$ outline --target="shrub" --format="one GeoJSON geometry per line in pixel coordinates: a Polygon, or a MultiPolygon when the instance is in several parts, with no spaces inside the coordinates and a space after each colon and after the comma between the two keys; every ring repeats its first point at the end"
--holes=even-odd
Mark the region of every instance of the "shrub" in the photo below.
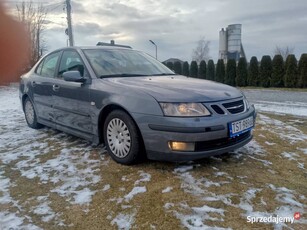
{"type": "Polygon", "coordinates": [[[223,83],[225,78],[225,67],[223,59],[219,59],[217,63],[216,70],[216,72],[215,81],[223,83]]]}
{"type": "Polygon", "coordinates": [[[227,62],[226,69],[225,82],[224,80],[225,84],[227,84],[233,86],[235,86],[236,70],[236,61],[233,59],[229,59],[227,62]]]}
{"type": "Polygon", "coordinates": [[[285,81],[285,86],[290,88],[297,87],[298,85],[298,75],[297,60],[294,55],[290,54],[287,58],[286,60],[285,69],[286,70],[285,74],[284,83],[285,81]]]}
{"type": "Polygon", "coordinates": [[[299,61],[299,87],[307,87],[307,54],[305,53],[306,54],[302,54],[299,61]]]}
{"type": "Polygon", "coordinates": [[[197,78],[198,76],[198,66],[196,61],[192,61],[190,67],[190,77],[197,78]]]}
{"type": "Polygon", "coordinates": [[[247,84],[250,86],[259,86],[259,64],[257,58],[258,57],[253,56],[250,61],[249,67],[248,70],[248,75],[247,84]]]}
{"type": "Polygon", "coordinates": [[[214,62],[211,58],[208,62],[207,70],[207,74],[205,75],[207,75],[207,79],[210,80],[214,80],[215,78],[215,67],[214,62]]]}
{"type": "Polygon", "coordinates": [[[284,82],[283,80],[285,73],[284,68],[283,57],[279,54],[278,54],[274,56],[272,63],[272,68],[271,85],[273,87],[280,87],[284,86],[284,82]]]}
{"type": "Polygon", "coordinates": [[[264,55],[261,60],[259,74],[259,85],[263,87],[270,87],[270,84],[272,72],[272,61],[270,56],[268,55],[264,55]]]}
{"type": "Polygon", "coordinates": [[[183,68],[182,73],[184,76],[189,76],[189,63],[188,62],[184,62],[183,64],[183,68]]]}
{"type": "Polygon", "coordinates": [[[174,63],[174,72],[177,74],[181,75],[182,73],[182,67],[181,62],[177,61],[174,63]]]}
{"type": "Polygon", "coordinates": [[[239,59],[237,70],[236,79],[236,85],[239,86],[246,86],[247,84],[247,64],[246,59],[242,57],[242,58],[239,59]]]}
{"type": "Polygon", "coordinates": [[[198,74],[199,78],[204,79],[206,79],[206,72],[207,66],[205,60],[202,60],[199,65],[198,74]]]}

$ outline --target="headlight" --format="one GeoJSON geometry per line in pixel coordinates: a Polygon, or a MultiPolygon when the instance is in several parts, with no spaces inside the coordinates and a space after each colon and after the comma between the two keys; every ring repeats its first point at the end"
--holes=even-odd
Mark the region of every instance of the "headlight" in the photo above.
{"type": "Polygon", "coordinates": [[[211,114],[205,106],[200,103],[160,103],[160,105],[162,109],[165,116],[169,116],[186,117],[193,117],[204,116],[208,116],[211,114]]]}

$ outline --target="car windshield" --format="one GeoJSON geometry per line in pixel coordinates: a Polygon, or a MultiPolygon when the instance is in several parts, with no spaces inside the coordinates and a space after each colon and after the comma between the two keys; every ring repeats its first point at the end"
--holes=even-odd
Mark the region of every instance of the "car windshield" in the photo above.
{"type": "Polygon", "coordinates": [[[101,78],[112,77],[122,77],[149,76],[172,75],[175,73],[152,57],[151,56],[141,52],[133,50],[119,49],[87,49],[83,51],[95,72],[97,76],[101,78]]]}

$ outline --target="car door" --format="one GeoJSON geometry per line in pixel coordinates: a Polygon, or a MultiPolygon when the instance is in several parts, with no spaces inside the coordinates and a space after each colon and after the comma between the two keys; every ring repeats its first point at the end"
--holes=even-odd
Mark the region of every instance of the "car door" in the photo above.
{"type": "Polygon", "coordinates": [[[57,76],[54,82],[53,89],[53,98],[54,120],[57,124],[57,128],[68,131],[79,136],[85,137],[91,135],[92,135],[92,124],[90,114],[89,88],[90,84],[90,79],[89,75],[81,58],[77,51],[71,49],[63,51],[63,52],[59,66],[57,76]],[[62,74],[67,71],[72,71],[70,70],[75,70],[79,71],[82,76],[87,79],[85,83],[75,82],[69,82],[64,80],[62,74]]]}
{"type": "Polygon", "coordinates": [[[42,123],[52,124],[53,116],[53,100],[52,96],[53,92],[53,79],[55,78],[57,66],[60,58],[61,52],[55,52],[50,54],[43,59],[38,66],[31,78],[31,83],[33,99],[39,121],[42,121],[42,123]]]}

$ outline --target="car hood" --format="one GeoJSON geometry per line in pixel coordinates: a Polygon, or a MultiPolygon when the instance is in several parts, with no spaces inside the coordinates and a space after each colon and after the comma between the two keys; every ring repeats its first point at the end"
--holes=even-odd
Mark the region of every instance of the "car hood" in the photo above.
{"type": "Polygon", "coordinates": [[[230,86],[212,81],[192,78],[187,77],[178,75],[171,75],[167,76],[137,77],[126,77],[106,78],[102,79],[114,84],[118,84],[126,88],[131,87],[137,90],[140,90],[150,95],[160,102],[207,102],[218,101],[236,98],[242,96],[241,92],[235,88],[230,86]]]}

